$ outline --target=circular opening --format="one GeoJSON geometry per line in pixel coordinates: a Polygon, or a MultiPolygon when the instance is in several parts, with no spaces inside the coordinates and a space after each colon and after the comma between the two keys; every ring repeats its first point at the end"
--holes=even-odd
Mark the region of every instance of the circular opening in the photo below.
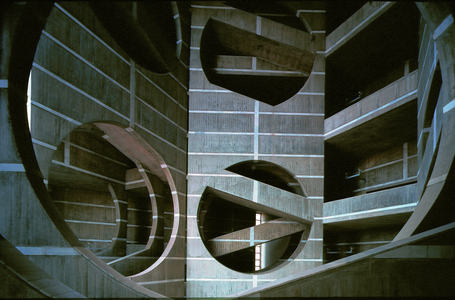
{"type": "MultiPolygon", "coordinates": [[[[225,266],[236,271],[246,273],[256,273],[268,271],[282,265],[304,248],[303,237],[308,231],[305,225],[297,222],[291,221],[281,217],[245,206],[233,201],[230,196],[219,193],[210,188],[206,188],[201,198],[198,210],[198,226],[200,235],[207,249],[216,260],[225,266]]],[[[249,161],[234,165],[225,169],[289,192],[303,196],[304,192],[302,187],[287,170],[275,164],[263,161],[249,161]]]]}
{"type": "Polygon", "coordinates": [[[112,130],[108,133],[100,127],[101,123],[81,125],[70,133],[60,144],[54,153],[49,171],[48,189],[55,204],[69,226],[84,245],[112,267],[124,275],[129,276],[143,271],[155,263],[163,253],[170,239],[174,221],[174,208],[172,194],[168,183],[157,170],[141,164],[125,147],[125,143],[131,143],[123,128],[108,124],[103,124],[112,130]],[[118,131],[118,137],[113,133],[118,131]]]}

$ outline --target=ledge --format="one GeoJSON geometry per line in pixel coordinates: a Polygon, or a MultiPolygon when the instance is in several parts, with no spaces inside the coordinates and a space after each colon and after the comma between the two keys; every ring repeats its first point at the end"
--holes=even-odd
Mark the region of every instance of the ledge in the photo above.
{"type": "Polygon", "coordinates": [[[416,187],[416,183],[377,192],[324,203],[323,210],[323,224],[336,223],[377,217],[396,214],[408,213],[412,212],[417,204],[415,193],[416,187]]]}
{"type": "Polygon", "coordinates": [[[360,124],[364,123],[414,99],[417,98],[417,70],[416,70],[363,99],[332,116],[326,119],[324,123],[325,139],[328,139],[336,135],[346,131],[360,124]]]}

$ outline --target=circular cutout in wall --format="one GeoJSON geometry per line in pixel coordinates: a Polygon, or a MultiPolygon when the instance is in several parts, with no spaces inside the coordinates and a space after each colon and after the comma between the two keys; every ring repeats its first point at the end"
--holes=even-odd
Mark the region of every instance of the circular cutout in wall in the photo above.
{"type": "Polygon", "coordinates": [[[152,149],[146,149],[140,146],[133,130],[106,123],[83,124],[71,132],[56,149],[49,172],[49,190],[54,202],[65,220],[82,244],[115,269],[126,277],[144,271],[155,263],[163,254],[166,247],[170,242],[174,225],[174,209],[175,202],[172,195],[173,183],[168,181],[170,174],[166,174],[162,166],[165,166],[157,153],[151,153],[152,149]]]}
{"type": "Polygon", "coordinates": [[[223,183],[223,177],[214,177],[203,192],[198,210],[198,226],[200,235],[206,248],[215,259],[225,266],[236,271],[246,273],[257,273],[269,271],[288,262],[299,253],[305,245],[304,240],[310,229],[312,222],[301,222],[299,218],[291,216],[284,210],[280,210],[279,206],[266,204],[272,201],[279,201],[283,198],[283,205],[298,202],[304,198],[305,192],[293,175],[282,167],[266,161],[247,161],[231,166],[225,170],[239,174],[239,180],[227,176],[223,183]],[[277,195],[282,195],[275,199],[271,199],[277,195]]]}

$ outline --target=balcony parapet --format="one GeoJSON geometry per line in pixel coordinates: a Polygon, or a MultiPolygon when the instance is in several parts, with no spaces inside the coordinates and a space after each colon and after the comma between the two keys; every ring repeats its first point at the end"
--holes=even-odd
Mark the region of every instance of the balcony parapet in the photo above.
{"type": "Polygon", "coordinates": [[[417,98],[417,70],[416,70],[403,77],[374,93],[357,102],[325,120],[324,129],[325,127],[325,138],[326,140],[359,125],[379,116],[387,112],[412,100],[417,98]]]}
{"type": "Polygon", "coordinates": [[[335,223],[382,216],[386,215],[406,213],[412,212],[417,204],[416,191],[416,183],[377,192],[338,200],[324,203],[323,210],[323,224],[335,223]]]}

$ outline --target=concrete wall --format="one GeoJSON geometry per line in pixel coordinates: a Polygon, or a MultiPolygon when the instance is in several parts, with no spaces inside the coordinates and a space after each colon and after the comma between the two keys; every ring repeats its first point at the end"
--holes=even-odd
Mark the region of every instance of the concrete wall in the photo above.
{"type": "Polygon", "coordinates": [[[309,234],[306,247],[288,264],[265,273],[242,273],[229,269],[222,265],[209,254],[202,241],[198,229],[198,208],[202,194],[212,177],[229,183],[230,178],[241,176],[223,170],[236,163],[249,160],[265,160],[283,167],[292,173],[304,189],[314,207],[315,217],[321,217],[323,190],[323,131],[325,59],[322,53],[325,40],[323,7],[315,3],[302,6],[302,17],[306,17],[315,37],[314,45],[303,44],[302,40],[293,38],[304,34],[295,29],[280,24],[236,9],[203,3],[192,7],[192,37],[190,65],[190,88],[188,178],[188,239],[187,262],[187,297],[220,297],[250,288],[293,273],[297,270],[306,269],[322,264],[322,222],[316,218],[309,234]],[[274,107],[209,83],[205,77],[200,63],[200,36],[209,17],[219,20],[282,43],[310,49],[316,56],[312,73],[305,86],[294,96],[285,102],[274,107]]]}
{"type": "MultiPolygon", "coordinates": [[[[160,266],[171,271],[165,273],[160,270],[154,270],[161,282],[150,287],[154,291],[171,296],[184,297],[186,183],[188,58],[189,30],[189,16],[187,11],[179,14],[178,6],[173,5],[175,17],[168,15],[178,26],[168,30],[174,30],[179,38],[178,52],[180,56],[176,68],[168,75],[157,75],[132,61],[105,30],[85,2],[63,2],[56,4],[51,10],[38,44],[31,72],[31,86],[28,99],[31,140],[44,183],[51,188],[52,182],[60,184],[51,174],[64,174],[80,184],[85,180],[88,188],[99,183],[105,194],[93,200],[112,197],[106,189],[105,182],[125,186],[125,161],[113,162],[114,157],[87,139],[77,137],[76,133],[70,139],[69,134],[81,125],[93,122],[106,122],[132,128],[154,149],[162,156],[173,178],[178,215],[174,216],[168,230],[174,226],[175,238],[160,266]],[[169,257],[174,263],[172,268],[167,268],[169,257]],[[65,170],[51,171],[54,165],[65,170]],[[62,142],[67,136],[66,147],[62,142]],[[57,148],[62,143],[63,150],[57,148]]],[[[48,191],[36,195],[23,171],[8,174],[2,171],[3,181],[9,188],[4,189],[1,234],[16,246],[21,246],[33,262],[60,281],[89,297],[130,297],[158,295],[126,279],[122,282],[122,276],[82,248],[69,255],[35,253],[32,247],[63,247],[67,249],[80,246],[76,240],[67,242],[62,234],[67,230],[69,236],[72,227],[81,239],[111,240],[114,235],[108,224],[116,221],[113,209],[108,207],[103,212],[75,209],[61,203],[48,202],[48,208],[37,199],[43,197],[50,200],[48,191]],[[61,220],[70,215],[77,221],[93,221],[107,225],[90,224],[98,228],[74,228],[84,224],[74,223],[70,226],[52,223],[57,219],[61,220]],[[55,217],[49,218],[49,209],[55,213],[55,217]],[[64,216],[56,208],[55,203],[59,206],[64,216]]],[[[67,200],[84,201],[71,196],[61,199],[56,192],[57,201],[67,200]]],[[[129,230],[133,242],[138,236],[129,230]]],[[[133,226],[138,219],[131,215],[133,226]]],[[[150,226],[151,219],[141,225],[150,226]]],[[[15,11],[17,4],[13,4],[10,11],[15,11]]],[[[95,247],[105,248],[107,243],[95,247]]],[[[9,38],[16,37],[11,31],[9,38]]],[[[2,99],[2,105],[8,103],[2,99]]]]}

